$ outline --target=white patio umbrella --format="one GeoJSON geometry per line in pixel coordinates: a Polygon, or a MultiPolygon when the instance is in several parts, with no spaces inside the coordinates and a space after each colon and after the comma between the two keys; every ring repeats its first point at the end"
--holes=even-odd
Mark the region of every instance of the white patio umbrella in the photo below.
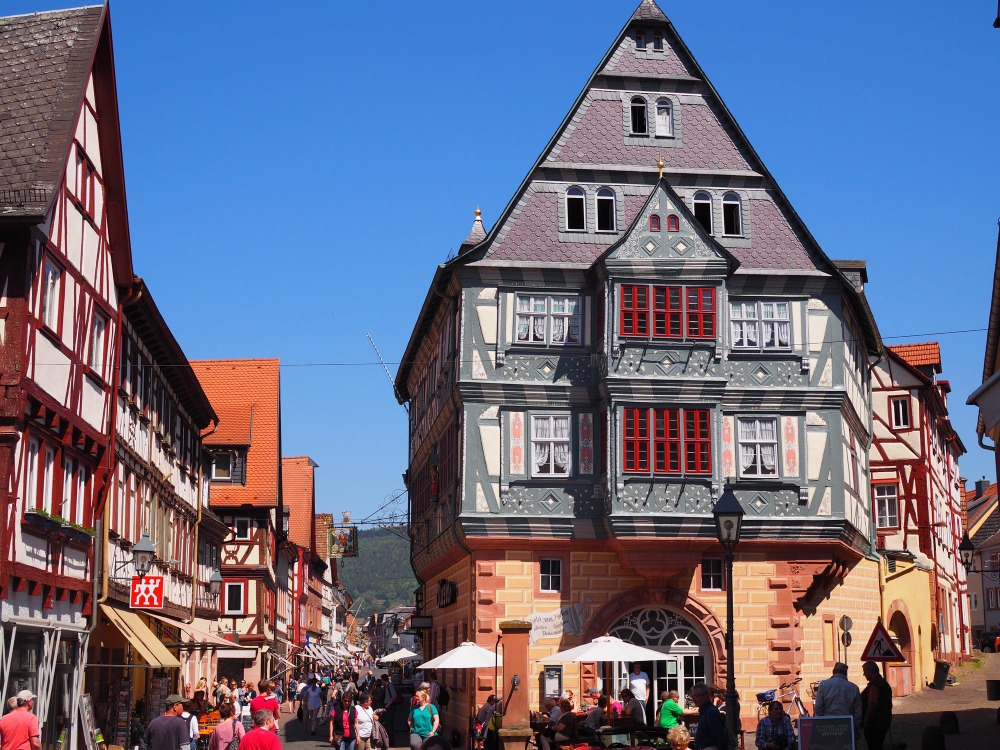
{"type": "Polygon", "coordinates": [[[502,666],[502,659],[499,660],[495,653],[472,642],[463,642],[457,647],[431,660],[419,665],[418,669],[459,669],[492,668],[496,666],[502,666]]]}
{"type": "Polygon", "coordinates": [[[417,657],[417,654],[407,649],[404,648],[378,658],[380,662],[405,662],[417,657]]]}
{"type": "Polygon", "coordinates": [[[539,658],[544,661],[579,662],[625,662],[648,661],[665,661],[672,658],[666,654],[632,644],[612,636],[602,636],[595,639],[589,643],[544,657],[539,658]]]}

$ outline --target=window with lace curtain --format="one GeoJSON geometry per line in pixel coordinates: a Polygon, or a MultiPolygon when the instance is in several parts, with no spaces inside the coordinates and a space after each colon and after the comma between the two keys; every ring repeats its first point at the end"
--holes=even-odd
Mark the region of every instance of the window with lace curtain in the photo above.
{"type": "Polygon", "coordinates": [[[778,477],[777,459],[778,455],[777,418],[742,418],[738,420],[740,472],[742,477],[778,477]]]}
{"type": "Polygon", "coordinates": [[[786,301],[732,301],[730,305],[730,317],[732,337],[732,345],[734,349],[767,350],[789,350],[791,346],[790,325],[790,304],[786,301]]]}
{"type": "Polygon", "coordinates": [[[553,295],[518,295],[516,303],[517,312],[516,329],[516,343],[521,344],[550,345],[572,345],[581,343],[581,299],[577,296],[553,295]]]}
{"type": "Polygon", "coordinates": [[[532,476],[569,476],[570,472],[571,446],[570,415],[533,415],[531,436],[532,476]]]}

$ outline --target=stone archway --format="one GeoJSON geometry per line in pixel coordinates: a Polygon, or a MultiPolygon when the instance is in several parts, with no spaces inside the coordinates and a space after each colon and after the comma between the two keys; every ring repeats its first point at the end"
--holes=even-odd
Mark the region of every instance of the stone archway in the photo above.
{"type": "Polygon", "coordinates": [[[890,605],[887,611],[887,628],[906,660],[905,663],[888,665],[887,672],[894,695],[901,696],[911,694],[914,690],[915,671],[914,654],[914,646],[909,614],[906,604],[901,600],[894,600],[890,605]]]}
{"type": "Polygon", "coordinates": [[[634,588],[621,593],[595,612],[588,622],[583,635],[583,642],[588,642],[594,638],[609,633],[625,614],[644,608],[660,606],[676,611],[697,626],[705,635],[706,656],[711,662],[710,673],[714,682],[723,684],[727,676],[725,661],[725,633],[723,625],[709,607],[683,590],[668,587],[663,589],[634,588]]]}

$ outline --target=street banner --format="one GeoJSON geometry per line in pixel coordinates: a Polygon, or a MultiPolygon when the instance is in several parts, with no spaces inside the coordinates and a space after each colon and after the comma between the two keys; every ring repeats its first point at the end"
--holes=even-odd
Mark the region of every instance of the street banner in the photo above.
{"type": "Polygon", "coordinates": [[[162,609],[164,605],[164,576],[133,576],[130,589],[130,609],[162,609]]]}
{"type": "Polygon", "coordinates": [[[887,631],[879,619],[876,624],[861,657],[861,661],[904,662],[905,658],[893,641],[887,631]]]}
{"type": "Polygon", "coordinates": [[[811,717],[801,716],[799,720],[799,746],[801,750],[855,750],[853,716],[823,716],[811,717]]]}

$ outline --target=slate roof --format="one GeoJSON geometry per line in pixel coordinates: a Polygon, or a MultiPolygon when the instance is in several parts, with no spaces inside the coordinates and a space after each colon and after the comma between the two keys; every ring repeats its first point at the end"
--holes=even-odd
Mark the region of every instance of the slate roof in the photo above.
{"type": "Polygon", "coordinates": [[[103,5],[0,18],[0,216],[37,216],[45,213],[60,181],[94,53],[102,29],[103,5]]]}
{"type": "Polygon", "coordinates": [[[278,359],[243,359],[239,360],[208,360],[192,361],[191,365],[219,418],[218,430],[203,439],[206,446],[248,446],[246,485],[215,483],[211,485],[210,502],[211,507],[237,506],[245,503],[265,507],[281,505],[281,485],[280,376],[278,359]]]}
{"type": "Polygon", "coordinates": [[[289,511],[288,539],[303,549],[313,550],[314,482],[314,470],[317,465],[310,457],[283,457],[282,462],[282,488],[283,504],[289,511]]]}
{"type": "Polygon", "coordinates": [[[898,356],[911,366],[916,368],[928,366],[935,367],[936,371],[940,373],[941,362],[940,347],[938,342],[928,342],[889,346],[888,349],[898,356]]]}
{"type": "Polygon", "coordinates": [[[632,16],[632,20],[652,20],[665,22],[669,22],[666,16],[653,0],[643,0],[632,16]]]}

